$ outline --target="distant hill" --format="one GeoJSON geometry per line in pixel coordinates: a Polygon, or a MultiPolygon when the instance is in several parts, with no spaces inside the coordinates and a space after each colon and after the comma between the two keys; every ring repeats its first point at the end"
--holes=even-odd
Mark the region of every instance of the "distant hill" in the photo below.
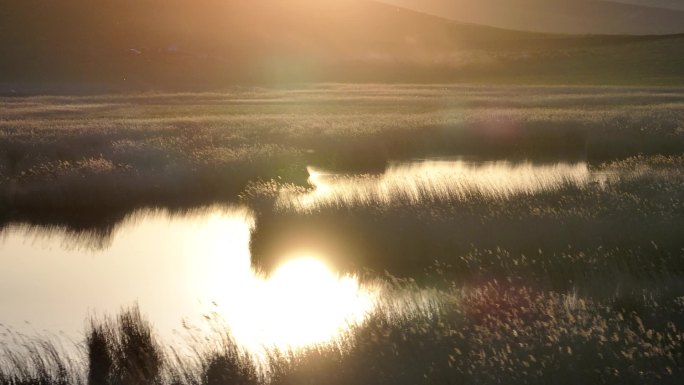
{"type": "Polygon", "coordinates": [[[668,9],[654,8],[655,4],[666,5],[684,10],[684,3],[667,0],[626,0],[620,1],[582,0],[405,0],[382,0],[388,3],[458,21],[488,25],[511,29],[555,33],[588,34],[625,34],[642,35],[684,33],[684,11],[675,11],[668,9]]]}
{"type": "Polygon", "coordinates": [[[681,84],[684,73],[684,38],[680,36],[654,37],[584,37],[522,32],[459,23],[386,4],[365,0],[51,0],[0,0],[0,93],[14,90],[77,89],[214,89],[237,84],[275,84],[318,81],[369,82],[447,82],[634,83],[681,84]]]}
{"type": "Polygon", "coordinates": [[[667,9],[684,10],[684,0],[612,0],[616,2],[639,5],[650,7],[654,7],[667,9]]]}

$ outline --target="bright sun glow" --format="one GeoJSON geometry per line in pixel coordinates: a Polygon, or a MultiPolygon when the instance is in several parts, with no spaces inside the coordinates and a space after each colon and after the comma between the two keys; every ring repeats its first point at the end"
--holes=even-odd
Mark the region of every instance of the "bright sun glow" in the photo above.
{"type": "Polygon", "coordinates": [[[255,224],[253,216],[247,209],[215,207],[177,218],[162,211],[147,211],[132,215],[116,233],[111,248],[94,258],[88,249],[65,250],[58,259],[50,257],[65,244],[67,235],[57,232],[49,234],[40,242],[25,242],[31,233],[21,227],[11,231],[0,246],[0,254],[17,258],[3,258],[3,268],[8,274],[2,284],[19,289],[37,299],[14,305],[13,311],[26,319],[51,318],[37,311],[43,311],[40,298],[48,298],[61,306],[69,306],[66,300],[78,302],[73,318],[65,319],[59,326],[80,330],[83,317],[89,306],[97,305],[98,311],[114,313],[123,305],[137,299],[168,338],[174,336],[171,330],[179,326],[179,312],[187,322],[189,333],[205,333],[207,344],[220,343],[222,334],[228,329],[238,345],[262,363],[267,349],[295,350],[314,344],[334,343],[346,338],[349,328],[361,323],[376,305],[379,289],[361,282],[354,276],[337,274],[322,262],[323,257],[310,250],[284,255],[286,262],[269,275],[260,274],[252,268],[249,246],[251,232],[255,224]],[[121,287],[120,276],[127,276],[127,284],[121,287]],[[85,268],[91,276],[78,273],[85,268]],[[108,294],[90,295],[98,290],[108,294]],[[81,290],[79,284],[90,289],[81,290]]]}
{"type": "Polygon", "coordinates": [[[238,344],[257,355],[265,348],[276,348],[286,350],[327,342],[339,336],[351,327],[362,322],[373,306],[375,296],[373,292],[361,287],[356,277],[335,275],[318,259],[310,257],[303,257],[290,261],[279,268],[269,277],[252,276],[251,291],[244,288],[240,291],[245,296],[236,302],[232,295],[227,308],[222,312],[238,344]]]}
{"type": "Polygon", "coordinates": [[[349,275],[340,276],[331,271],[318,256],[307,253],[294,254],[269,276],[255,273],[249,265],[249,252],[246,246],[249,240],[249,227],[243,225],[242,232],[232,229],[233,236],[238,235],[237,239],[225,236],[227,228],[225,218],[214,218],[204,232],[202,256],[207,259],[203,275],[208,278],[204,283],[207,296],[216,300],[219,314],[225,321],[237,343],[258,357],[267,349],[295,350],[307,346],[329,342],[342,335],[351,327],[360,324],[374,307],[376,295],[374,290],[360,284],[356,277],[349,275]]]}
{"type": "Polygon", "coordinates": [[[279,268],[265,284],[271,304],[271,310],[280,316],[278,321],[269,328],[273,333],[269,339],[278,345],[294,347],[324,342],[363,320],[372,303],[370,296],[360,289],[357,279],[349,276],[339,277],[331,272],[323,263],[313,257],[304,257],[292,261],[279,268]]]}

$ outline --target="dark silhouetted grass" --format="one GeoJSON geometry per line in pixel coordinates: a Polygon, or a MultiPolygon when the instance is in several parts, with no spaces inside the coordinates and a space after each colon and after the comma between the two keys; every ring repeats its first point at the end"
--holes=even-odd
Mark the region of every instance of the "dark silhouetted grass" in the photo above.
{"type": "Polygon", "coordinates": [[[154,337],[148,323],[142,318],[138,308],[134,307],[119,314],[116,320],[91,321],[90,329],[87,334],[86,344],[88,357],[88,384],[121,385],[141,385],[161,383],[164,355],[163,350],[154,337]]]}
{"type": "MultiPolygon", "coordinates": [[[[86,345],[88,384],[166,384],[183,385],[282,384],[499,384],[574,384],[578,383],[605,384],[679,384],[682,378],[684,363],[683,303],[681,299],[666,303],[643,299],[641,311],[627,309],[611,301],[595,301],[578,295],[539,291],[526,287],[490,281],[469,289],[453,288],[438,291],[440,306],[425,313],[416,313],[395,317],[381,307],[363,324],[353,330],[352,339],[341,349],[335,345],[315,347],[297,352],[271,352],[266,372],[260,371],[249,357],[239,352],[227,333],[208,344],[215,347],[209,349],[194,345],[193,353],[175,355],[155,342],[149,325],[140,316],[137,309],[126,310],[116,320],[92,324],[87,335],[86,345]]],[[[83,384],[82,377],[65,369],[77,358],[60,356],[49,343],[33,339],[28,356],[14,353],[9,347],[3,350],[0,381],[3,385],[44,384],[83,384]]],[[[418,290],[414,283],[394,279],[393,290],[418,290]]]]}

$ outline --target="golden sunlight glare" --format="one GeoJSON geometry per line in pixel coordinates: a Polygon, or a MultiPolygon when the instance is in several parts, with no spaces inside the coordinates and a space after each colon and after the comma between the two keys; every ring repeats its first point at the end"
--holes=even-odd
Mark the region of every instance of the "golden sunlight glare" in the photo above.
{"type": "Polygon", "coordinates": [[[200,244],[204,245],[199,255],[205,260],[197,275],[205,277],[203,285],[206,297],[216,299],[218,313],[229,328],[236,342],[245,349],[259,358],[267,349],[294,350],[312,345],[327,343],[344,336],[349,329],[362,323],[375,305],[376,291],[360,283],[357,277],[350,275],[339,275],[331,270],[323,261],[324,257],[308,252],[300,252],[289,255],[284,263],[269,275],[258,273],[251,268],[248,245],[252,219],[246,216],[236,219],[224,216],[212,217],[200,233],[203,234],[200,244]]]}
{"type": "Polygon", "coordinates": [[[245,297],[240,302],[230,301],[231,305],[222,312],[237,343],[258,356],[266,349],[294,350],[307,346],[329,342],[342,335],[350,328],[361,323],[374,306],[375,293],[359,284],[358,279],[352,276],[339,276],[330,271],[319,259],[305,256],[286,263],[279,268],[268,278],[252,274],[251,290],[241,291],[245,297]]]}

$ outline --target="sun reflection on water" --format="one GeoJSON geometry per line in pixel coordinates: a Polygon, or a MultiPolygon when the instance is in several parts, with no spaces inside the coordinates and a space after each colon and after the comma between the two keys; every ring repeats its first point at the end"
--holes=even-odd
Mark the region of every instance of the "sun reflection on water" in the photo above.
{"type": "Polygon", "coordinates": [[[194,262],[199,285],[203,287],[203,297],[212,300],[215,311],[230,332],[236,343],[257,358],[261,358],[270,349],[289,351],[313,345],[327,343],[345,334],[351,327],[361,324],[374,306],[378,292],[370,286],[361,284],[356,276],[350,275],[337,275],[322,261],[322,257],[311,253],[289,255],[285,262],[269,274],[253,270],[250,262],[249,239],[254,222],[250,215],[223,214],[218,212],[209,216],[190,244],[195,246],[194,252],[198,257],[194,262]]]}
{"type": "MultiPolygon", "coordinates": [[[[25,226],[10,226],[0,233],[0,265],[4,267],[0,280],[0,323],[19,325],[29,319],[38,329],[82,331],[83,319],[93,312],[113,314],[136,301],[161,332],[178,328],[182,317],[200,319],[207,311],[218,315],[239,345],[259,358],[270,349],[295,350],[312,345],[338,341],[354,326],[362,324],[372,311],[398,315],[403,311],[413,313],[420,310],[407,305],[414,303],[430,309],[433,295],[417,298],[415,289],[405,305],[395,293],[389,293],[377,283],[362,282],[355,276],[337,274],[323,262],[326,256],[307,251],[284,257],[285,263],[268,274],[252,268],[249,244],[256,221],[248,207],[220,207],[203,208],[176,216],[164,210],[145,210],[132,214],[115,229],[107,242],[94,242],[63,229],[25,226]],[[82,242],[87,247],[69,247],[72,242],[82,242]],[[199,300],[212,306],[198,305],[199,300]]],[[[585,163],[544,165],[502,162],[425,161],[392,165],[383,175],[341,176],[310,169],[310,182],[314,189],[310,192],[281,196],[279,202],[282,207],[307,210],[328,205],[383,205],[397,201],[415,203],[444,199],[466,199],[472,196],[500,198],[561,188],[567,185],[580,187],[593,183],[609,183],[614,176],[591,171],[585,163]]]]}
{"type": "Polygon", "coordinates": [[[237,343],[257,355],[262,349],[277,348],[283,350],[292,350],[311,345],[325,343],[344,333],[351,327],[362,322],[373,307],[375,295],[372,290],[362,287],[354,276],[339,276],[333,273],[320,260],[310,257],[304,257],[287,262],[280,267],[269,277],[255,275],[251,293],[244,293],[248,298],[241,302],[242,310],[235,307],[224,308],[223,314],[237,343]]]}
{"type": "Polygon", "coordinates": [[[0,262],[5,267],[0,286],[7,290],[0,294],[0,322],[20,326],[28,319],[37,328],[70,330],[76,339],[88,314],[116,314],[120,308],[136,302],[164,337],[171,337],[184,319],[201,330],[207,330],[202,315],[210,312],[218,316],[218,326],[228,330],[237,344],[257,359],[261,359],[271,349],[294,351],[307,346],[332,342],[344,336],[350,328],[363,322],[375,306],[378,291],[351,275],[339,275],[322,262],[322,257],[311,253],[294,255],[269,275],[252,268],[249,244],[255,218],[246,208],[212,207],[180,216],[160,210],[145,210],[132,215],[114,232],[108,248],[101,250],[64,243],[71,238],[61,229],[50,229],[43,232],[29,226],[14,226],[3,232],[0,242],[0,262]],[[60,317],[54,317],[55,308],[63,309],[60,317]]]}

